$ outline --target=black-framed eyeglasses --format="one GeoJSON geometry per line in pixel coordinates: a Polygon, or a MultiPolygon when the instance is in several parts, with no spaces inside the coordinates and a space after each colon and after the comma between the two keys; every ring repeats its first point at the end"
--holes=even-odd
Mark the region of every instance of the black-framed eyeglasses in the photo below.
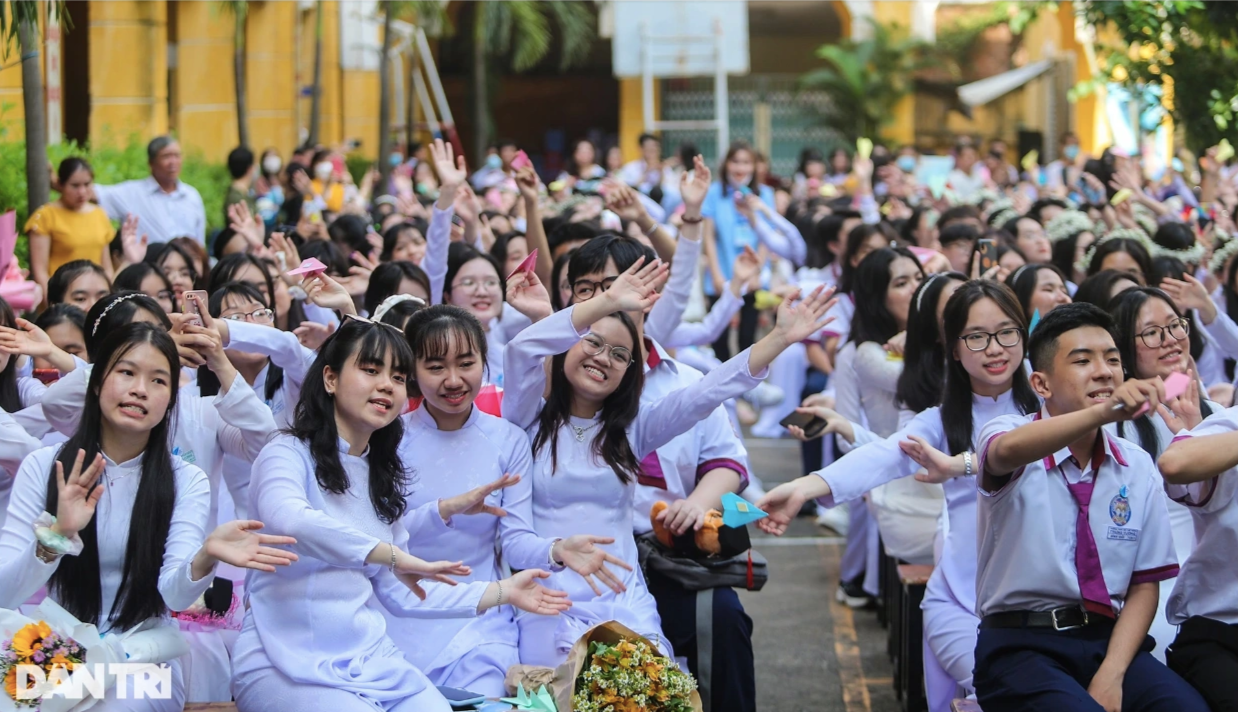
{"type": "Polygon", "coordinates": [[[268,308],[260,308],[252,312],[233,314],[222,317],[231,321],[251,321],[257,323],[270,323],[273,319],[274,315],[274,311],[268,308]]]}
{"type": "Polygon", "coordinates": [[[608,358],[613,362],[627,368],[633,361],[632,351],[626,347],[610,345],[599,337],[593,334],[585,336],[582,340],[583,349],[588,355],[597,356],[608,351],[608,358]]]}
{"type": "Polygon", "coordinates": [[[393,330],[403,335],[403,330],[396,326],[382,321],[375,320],[357,315],[355,314],[347,313],[343,315],[344,321],[351,320],[370,325],[379,325],[393,330]]]}
{"type": "Polygon", "coordinates": [[[1172,320],[1164,326],[1149,326],[1138,334],[1146,347],[1154,349],[1163,346],[1166,342],[1166,335],[1176,341],[1182,341],[1188,338],[1190,330],[1190,323],[1184,318],[1180,317],[1172,320]]]}
{"type": "Polygon", "coordinates": [[[1006,328],[993,333],[987,332],[975,332],[959,337],[967,349],[974,352],[981,352],[986,350],[995,338],[999,346],[1006,348],[1014,347],[1020,344],[1022,337],[1022,330],[1018,328],[1006,328]]]}
{"type": "Polygon", "coordinates": [[[582,301],[590,299],[599,292],[608,289],[615,281],[618,277],[610,277],[599,281],[594,281],[586,279],[578,279],[572,285],[572,293],[574,298],[582,301]]]}

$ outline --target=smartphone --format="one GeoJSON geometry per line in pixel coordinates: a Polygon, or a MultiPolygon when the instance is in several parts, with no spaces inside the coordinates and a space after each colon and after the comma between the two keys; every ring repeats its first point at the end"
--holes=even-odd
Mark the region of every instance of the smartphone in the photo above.
{"type": "Polygon", "coordinates": [[[436,688],[447,700],[453,709],[464,709],[471,708],[485,701],[486,699],[485,695],[459,688],[439,686],[436,688]]]}
{"type": "Polygon", "coordinates": [[[46,385],[50,385],[58,381],[60,377],[59,371],[54,368],[36,368],[31,370],[33,377],[46,385]]]}
{"type": "Polygon", "coordinates": [[[813,438],[818,437],[827,425],[826,420],[808,413],[803,413],[796,411],[783,418],[780,422],[779,425],[785,428],[794,425],[800,427],[804,432],[806,437],[813,438]]]}
{"type": "Polygon", "coordinates": [[[980,259],[980,272],[983,274],[998,264],[997,246],[996,241],[992,239],[982,238],[977,242],[977,249],[980,259]]]}
{"type": "Polygon", "coordinates": [[[204,290],[191,290],[184,293],[184,310],[187,315],[190,315],[188,322],[197,326],[204,326],[204,321],[201,316],[202,310],[206,308],[209,301],[209,294],[204,290]],[[197,297],[196,299],[190,297],[197,297]]]}

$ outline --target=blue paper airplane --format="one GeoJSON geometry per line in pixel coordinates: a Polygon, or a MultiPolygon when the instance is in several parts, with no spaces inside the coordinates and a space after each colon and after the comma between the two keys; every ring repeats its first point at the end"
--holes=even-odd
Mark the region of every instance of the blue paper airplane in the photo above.
{"type": "Polygon", "coordinates": [[[722,496],[724,524],[729,527],[738,528],[767,517],[769,515],[735,493],[727,493],[722,496]]]}
{"type": "Polygon", "coordinates": [[[1041,319],[1040,311],[1036,309],[1033,314],[1029,325],[1028,334],[1032,333],[1039,323],[1041,319]]]}

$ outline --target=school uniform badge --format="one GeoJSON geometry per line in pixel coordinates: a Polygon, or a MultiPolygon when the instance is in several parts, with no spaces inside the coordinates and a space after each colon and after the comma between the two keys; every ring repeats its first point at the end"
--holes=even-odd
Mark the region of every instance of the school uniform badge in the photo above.
{"type": "Polygon", "coordinates": [[[1125,526],[1130,521],[1131,515],[1131,510],[1128,495],[1128,491],[1127,486],[1123,485],[1118,494],[1114,496],[1109,505],[1109,513],[1112,521],[1119,527],[1125,526]]]}

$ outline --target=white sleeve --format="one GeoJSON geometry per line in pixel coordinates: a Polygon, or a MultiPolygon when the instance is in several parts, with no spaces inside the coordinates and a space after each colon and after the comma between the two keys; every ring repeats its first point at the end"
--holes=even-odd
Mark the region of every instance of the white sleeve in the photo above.
{"type": "MultiPolygon", "coordinates": [[[[658,342],[667,349],[711,344],[715,342],[744,304],[743,298],[735,296],[727,284],[721,288],[719,297],[701,322],[694,323],[686,322],[678,324],[668,339],[658,342]]],[[[661,298],[654,306],[654,311],[661,302],[661,298]]]]}
{"type": "Polygon", "coordinates": [[[768,214],[763,211],[755,222],[755,231],[761,243],[768,247],[771,252],[778,256],[790,261],[797,267],[805,263],[807,246],[803,237],[798,229],[789,221],[771,209],[768,214]]]}
{"type": "Polygon", "coordinates": [[[566,309],[557,312],[524,330],[508,343],[504,351],[504,391],[501,411],[503,418],[526,430],[532,425],[540,412],[542,396],[547,381],[543,362],[546,358],[566,351],[590,332],[578,332],[572,322],[573,306],[566,309]]]}
{"type": "Polygon", "coordinates": [[[304,301],[302,305],[307,320],[313,322],[326,326],[338,326],[340,322],[339,318],[333,310],[329,309],[304,301]]]}
{"type": "Polygon", "coordinates": [[[642,404],[629,433],[633,451],[639,460],[707,418],[712,411],[728,399],[742,395],[758,385],[768,373],[768,367],[760,374],[752,374],[750,370],[750,347],[712,370],[700,380],[673,391],[651,405],[642,404]]]}
{"type": "Polygon", "coordinates": [[[18,422],[13,415],[0,410],[0,471],[0,477],[15,476],[26,457],[43,446],[39,437],[31,436],[18,422]]]}
{"type": "MultiPolygon", "coordinates": [[[[878,486],[912,475],[921,469],[919,465],[903,452],[899,444],[911,435],[919,436],[938,449],[945,449],[945,438],[939,409],[932,408],[923,412],[911,421],[905,429],[896,432],[886,438],[872,441],[861,447],[855,447],[847,454],[822,470],[812,473],[824,480],[829,485],[831,493],[825,500],[827,506],[832,506],[857,499],[878,486]]],[[[857,429],[857,446],[859,443],[859,429],[857,429]]]]}
{"type": "Polygon", "coordinates": [[[57,568],[61,558],[47,564],[36,556],[36,540],[33,527],[34,520],[45,511],[51,464],[60,447],[42,449],[26,458],[18,469],[3,528],[0,532],[0,608],[16,609],[45,585],[57,568]]]}
{"type": "Polygon", "coordinates": [[[894,394],[897,390],[897,384],[903,369],[903,363],[901,359],[891,360],[883,347],[875,342],[866,342],[859,345],[857,349],[854,365],[856,376],[862,388],[875,388],[885,393],[894,394]]]}
{"type": "MultiPolygon", "coordinates": [[[[1218,309],[1216,317],[1211,324],[1204,325],[1205,330],[1216,342],[1223,354],[1230,355],[1238,354],[1238,324],[1224,311],[1218,309]]],[[[1202,324],[1202,319],[1196,311],[1195,321],[1202,324]]]]}
{"type": "Polygon", "coordinates": [[[44,396],[47,390],[47,386],[37,379],[27,376],[18,376],[17,383],[22,409],[12,414],[14,421],[18,424],[31,436],[35,438],[41,438],[51,432],[52,428],[43,412],[41,405],[44,396]]]}
{"type": "Polygon", "coordinates": [[[78,367],[47,388],[41,405],[44,417],[54,429],[67,436],[71,436],[76,432],[84,406],[88,380],[93,365],[78,367]]]}
{"type": "Polygon", "coordinates": [[[158,589],[168,608],[174,611],[183,611],[192,606],[211,584],[214,578],[213,569],[197,581],[192,579],[192,562],[203,545],[207,534],[205,530],[210,515],[211,501],[209,480],[201,469],[181,462],[178,467],[188,471],[188,477],[184,477],[177,488],[175,504],[164,550],[163,561],[159,577],[158,589]]]}
{"type": "MultiPolygon", "coordinates": [[[[481,581],[461,583],[455,586],[428,581],[419,582],[427,596],[424,601],[418,599],[406,585],[404,585],[387,566],[369,565],[372,572],[370,579],[376,597],[394,616],[412,618],[466,618],[478,616],[478,607],[491,582],[481,581]]],[[[409,535],[405,528],[397,525],[393,529],[393,542],[396,547],[407,551],[409,535]]]]}
{"type": "Polygon", "coordinates": [[[103,185],[96,183],[93,186],[96,201],[107,213],[109,218],[114,221],[123,221],[127,215],[122,197],[124,183],[113,185],[103,185]]]}
{"type": "Polygon", "coordinates": [[[282,369],[285,377],[298,387],[303,383],[309,366],[315,358],[314,352],[302,346],[295,334],[266,326],[240,321],[230,322],[228,326],[230,338],[228,347],[240,351],[267,355],[275,365],[282,369]]]}
{"type": "Polygon", "coordinates": [[[298,542],[288,548],[300,555],[312,557],[336,567],[355,569],[364,568],[367,556],[382,541],[353,528],[310,505],[306,483],[314,481],[311,459],[294,445],[296,441],[289,435],[269,444],[255,461],[252,470],[250,490],[250,512],[252,517],[264,523],[266,532],[294,537],[298,542]]]}
{"type": "Polygon", "coordinates": [[[227,391],[210,398],[218,417],[216,429],[217,441],[223,452],[251,463],[258,455],[277,429],[271,410],[257,396],[251,388],[238,373],[227,391]]]}
{"type": "Polygon", "coordinates": [[[453,207],[443,211],[432,205],[432,213],[426,236],[427,247],[421,266],[429,278],[431,287],[430,299],[431,305],[442,303],[442,299],[448,267],[447,263],[450,244],[452,220],[454,213],[453,207]]]}
{"type": "Polygon", "coordinates": [[[692,240],[681,237],[676,242],[676,250],[672,260],[670,277],[658,300],[653,306],[645,321],[645,333],[654,340],[660,343],[670,338],[676,327],[680,325],[683,314],[691,295],[691,289],[696,276],[698,259],[702,248],[701,240],[692,240]]]}
{"type": "Polygon", "coordinates": [[[521,475],[521,480],[512,486],[500,491],[501,507],[508,515],[499,520],[499,534],[504,562],[515,570],[534,568],[555,568],[550,558],[550,550],[553,545],[553,539],[540,537],[535,532],[532,513],[533,472],[531,446],[524,433],[519,433],[519,438],[512,442],[502,466],[503,472],[521,475]]]}

